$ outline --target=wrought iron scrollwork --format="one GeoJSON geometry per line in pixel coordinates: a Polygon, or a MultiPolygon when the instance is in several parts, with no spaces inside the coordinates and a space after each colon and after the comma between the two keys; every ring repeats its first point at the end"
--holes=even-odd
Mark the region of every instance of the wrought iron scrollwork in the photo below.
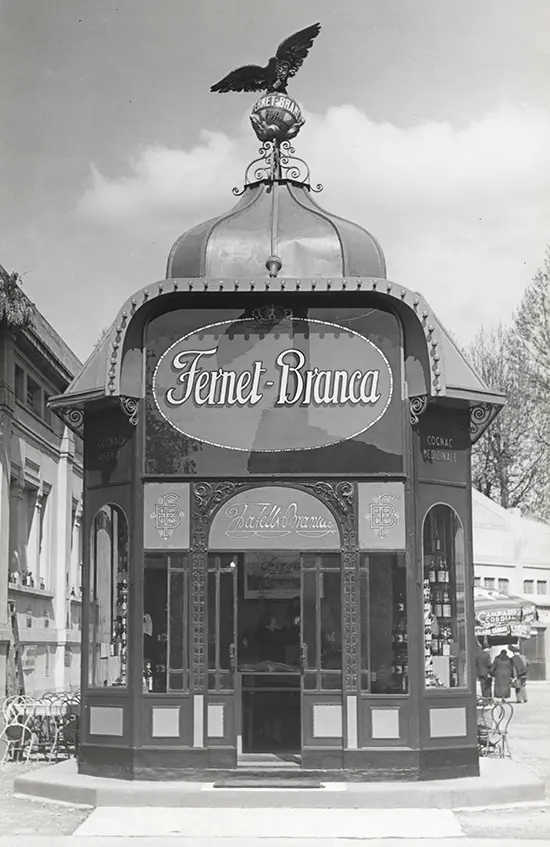
{"type": "Polygon", "coordinates": [[[501,409],[500,405],[489,403],[481,403],[470,408],[470,433],[473,444],[478,440],[495,418],[501,409]]]}
{"type": "Polygon", "coordinates": [[[136,426],[138,419],[138,399],[122,396],[119,398],[122,410],[128,418],[131,425],[136,426]]]}
{"type": "Polygon", "coordinates": [[[69,429],[82,438],[84,433],[84,412],[82,409],[73,407],[58,407],[53,409],[55,413],[65,424],[69,429]]]}
{"type": "Polygon", "coordinates": [[[426,395],[418,395],[420,396],[413,397],[409,399],[410,415],[411,425],[413,426],[417,425],[421,416],[426,411],[428,404],[430,398],[426,395]]]}
{"type": "Polygon", "coordinates": [[[306,162],[295,154],[295,149],[289,141],[269,141],[263,143],[259,150],[259,156],[250,163],[246,169],[243,189],[233,188],[233,194],[239,196],[243,194],[247,186],[260,182],[273,182],[277,180],[288,180],[305,185],[312,191],[317,193],[323,190],[323,185],[319,183],[314,187],[310,182],[310,169],[306,162]]]}
{"type": "Polygon", "coordinates": [[[194,693],[203,693],[206,681],[206,637],[206,584],[208,537],[212,518],[217,509],[239,489],[245,487],[244,483],[227,482],[203,482],[192,484],[192,512],[191,563],[192,567],[191,582],[192,646],[192,685],[194,693]]]}

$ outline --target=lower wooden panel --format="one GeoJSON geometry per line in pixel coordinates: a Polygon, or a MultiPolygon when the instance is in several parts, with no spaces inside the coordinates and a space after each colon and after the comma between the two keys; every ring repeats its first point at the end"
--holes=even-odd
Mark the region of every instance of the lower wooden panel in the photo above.
{"type": "Polygon", "coordinates": [[[379,746],[385,748],[392,746],[401,747],[411,747],[410,722],[410,700],[406,698],[361,697],[359,701],[359,748],[374,748],[379,746]]]}

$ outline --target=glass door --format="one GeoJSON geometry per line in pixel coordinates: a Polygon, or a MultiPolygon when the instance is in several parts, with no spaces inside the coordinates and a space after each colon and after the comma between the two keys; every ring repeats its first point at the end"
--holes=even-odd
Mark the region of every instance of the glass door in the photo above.
{"type": "Polygon", "coordinates": [[[260,550],[243,553],[239,567],[239,611],[238,674],[242,689],[241,711],[242,719],[242,752],[255,757],[260,756],[288,761],[299,758],[301,745],[300,588],[301,554],[296,551],[260,550]]]}

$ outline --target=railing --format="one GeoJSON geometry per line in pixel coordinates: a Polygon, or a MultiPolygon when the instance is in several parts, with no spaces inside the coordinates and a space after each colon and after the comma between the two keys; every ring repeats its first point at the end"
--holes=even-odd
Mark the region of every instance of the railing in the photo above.
{"type": "Polygon", "coordinates": [[[28,761],[32,758],[52,762],[78,754],[80,715],[80,693],[76,691],[47,693],[38,698],[25,695],[17,695],[7,698],[3,704],[3,727],[0,733],[0,741],[5,744],[2,764],[11,761],[28,761]]]}

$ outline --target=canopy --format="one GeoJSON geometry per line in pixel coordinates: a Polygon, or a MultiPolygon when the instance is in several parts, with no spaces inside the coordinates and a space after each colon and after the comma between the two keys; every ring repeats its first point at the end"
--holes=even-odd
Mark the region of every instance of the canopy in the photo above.
{"type": "Polygon", "coordinates": [[[474,591],[475,611],[475,631],[477,636],[498,637],[526,638],[530,636],[532,624],[537,620],[537,614],[536,605],[532,602],[516,596],[476,587],[474,591]]]}

